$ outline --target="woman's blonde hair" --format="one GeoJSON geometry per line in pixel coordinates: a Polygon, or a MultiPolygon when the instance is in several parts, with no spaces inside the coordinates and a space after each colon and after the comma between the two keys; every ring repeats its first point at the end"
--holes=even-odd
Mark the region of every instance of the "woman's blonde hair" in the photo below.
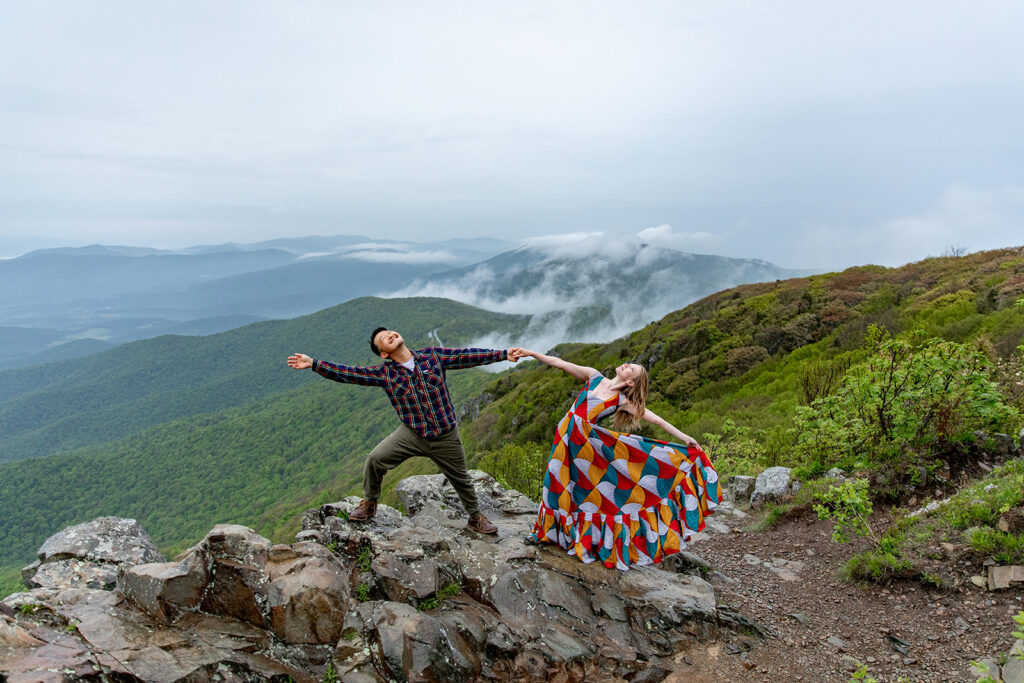
{"type": "Polygon", "coordinates": [[[632,384],[624,387],[619,394],[629,400],[629,410],[621,409],[616,412],[613,422],[613,430],[621,432],[629,432],[635,430],[642,422],[649,385],[649,374],[643,366],[637,365],[640,369],[639,374],[632,380],[632,384]]]}

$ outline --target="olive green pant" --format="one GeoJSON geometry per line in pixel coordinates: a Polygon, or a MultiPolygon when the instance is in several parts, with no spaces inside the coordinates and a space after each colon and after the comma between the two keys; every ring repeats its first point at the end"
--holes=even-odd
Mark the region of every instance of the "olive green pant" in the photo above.
{"type": "Polygon", "coordinates": [[[454,488],[468,514],[472,516],[479,514],[479,507],[473,483],[467,471],[464,449],[458,434],[458,429],[454,428],[436,439],[425,439],[403,423],[372,450],[365,462],[363,476],[364,498],[376,501],[380,497],[382,480],[386,473],[411,457],[420,456],[431,458],[454,488]]]}

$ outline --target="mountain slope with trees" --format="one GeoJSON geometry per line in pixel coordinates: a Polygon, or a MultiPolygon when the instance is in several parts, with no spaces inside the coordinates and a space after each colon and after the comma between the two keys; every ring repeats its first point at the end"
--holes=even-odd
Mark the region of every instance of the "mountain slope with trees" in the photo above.
{"type": "Polygon", "coordinates": [[[524,323],[523,317],[488,312],[451,301],[436,299],[388,299],[362,298],[300,318],[258,323],[207,337],[166,336],[125,345],[87,358],[0,372],[0,462],[9,462],[113,441],[170,420],[211,413],[246,404],[266,396],[313,381],[314,377],[288,369],[283,360],[292,352],[301,351],[326,359],[338,359],[355,364],[376,362],[368,348],[368,332],[380,323],[395,326],[407,335],[410,345],[430,345],[438,338],[450,345],[488,333],[514,334],[524,323]]]}
{"type": "MultiPolygon", "coordinates": [[[[864,337],[873,325],[895,336],[916,330],[927,338],[978,343],[993,361],[1013,359],[1024,338],[1024,310],[1015,303],[1024,296],[1024,252],[1021,248],[974,253],[963,257],[932,258],[897,268],[870,266],[782,281],[738,286],[713,294],[610,344],[566,344],[556,351],[571,361],[609,372],[622,361],[637,360],[651,371],[650,407],[698,439],[706,432],[721,433],[729,420],[765,432],[766,447],[771,448],[772,431],[792,426],[796,410],[831,389],[849,366],[865,358],[864,337]]],[[[548,443],[554,425],[578,389],[577,383],[563,373],[529,362],[494,380],[484,391],[490,402],[475,421],[464,426],[467,441],[478,451],[494,450],[508,443],[548,443]]],[[[778,459],[790,445],[780,441],[778,459]]]]}

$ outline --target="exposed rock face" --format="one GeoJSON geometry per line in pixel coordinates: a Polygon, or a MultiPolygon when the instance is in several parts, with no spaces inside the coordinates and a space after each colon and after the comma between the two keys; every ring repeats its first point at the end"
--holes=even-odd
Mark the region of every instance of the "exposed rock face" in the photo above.
{"type": "MultiPolygon", "coordinates": [[[[395,491],[406,515],[413,516],[423,509],[424,505],[432,501],[465,513],[458,495],[442,474],[424,475],[406,478],[397,485],[395,491]]],[[[470,474],[475,486],[479,503],[484,514],[495,514],[499,513],[504,515],[535,514],[538,505],[516,490],[507,490],[488,474],[478,470],[471,470],[470,474]]]]}
{"type": "Polygon", "coordinates": [[[71,558],[101,562],[136,564],[160,561],[164,559],[148,535],[136,520],[116,517],[102,517],[95,520],[67,528],[48,538],[39,549],[37,555],[42,563],[71,558]]]}
{"type": "Polygon", "coordinates": [[[675,653],[687,639],[701,636],[717,626],[715,595],[711,586],[700,577],[670,573],[655,566],[620,572],[595,564],[585,565],[558,548],[525,544],[536,514],[536,505],[516,492],[503,490],[488,474],[474,471],[482,511],[500,526],[497,537],[480,536],[465,528],[466,517],[456,495],[441,475],[410,477],[395,489],[409,517],[400,517],[384,505],[378,508],[378,516],[365,525],[349,524],[344,517],[359,503],[356,497],[306,513],[303,532],[315,531],[354,561],[354,585],[369,599],[357,607],[361,632],[372,656],[339,661],[339,671],[347,675],[375,666],[378,674],[398,680],[468,680],[480,676],[502,679],[547,680],[553,676],[597,680],[646,669],[649,660],[675,653]],[[461,593],[440,602],[433,597],[447,586],[461,593]]]}
{"type": "Polygon", "coordinates": [[[579,562],[559,548],[525,544],[535,516],[535,505],[514,491],[505,491],[486,474],[474,472],[484,513],[500,526],[498,536],[481,536],[465,528],[466,516],[443,477],[413,477],[401,483],[399,494],[409,517],[383,505],[368,524],[349,524],[346,513],[358,504],[356,497],[305,512],[298,543],[277,546],[244,526],[220,525],[174,562],[120,562],[116,591],[68,587],[42,588],[8,597],[0,605],[0,671],[9,681],[33,680],[31,671],[52,670],[49,680],[99,680],[196,681],[213,679],[248,681],[320,681],[331,668],[341,681],[467,681],[483,678],[503,680],[599,680],[630,677],[664,663],[692,639],[709,635],[720,623],[713,588],[699,576],[710,568],[694,555],[656,567],[621,572],[579,562]]]}

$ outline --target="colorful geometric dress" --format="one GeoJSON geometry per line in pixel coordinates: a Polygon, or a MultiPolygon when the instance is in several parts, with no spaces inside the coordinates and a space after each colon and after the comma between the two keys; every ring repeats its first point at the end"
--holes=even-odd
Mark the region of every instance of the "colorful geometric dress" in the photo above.
{"type": "Polygon", "coordinates": [[[555,543],[586,563],[599,559],[605,566],[627,571],[632,565],[649,565],[684,549],[689,538],[704,528],[704,519],[720,502],[718,476],[702,449],[601,428],[597,423],[617,410],[620,395],[601,400],[594,392],[604,376],[595,373],[559,424],[545,476],[539,512],[532,536],[536,541],[555,543]]]}

